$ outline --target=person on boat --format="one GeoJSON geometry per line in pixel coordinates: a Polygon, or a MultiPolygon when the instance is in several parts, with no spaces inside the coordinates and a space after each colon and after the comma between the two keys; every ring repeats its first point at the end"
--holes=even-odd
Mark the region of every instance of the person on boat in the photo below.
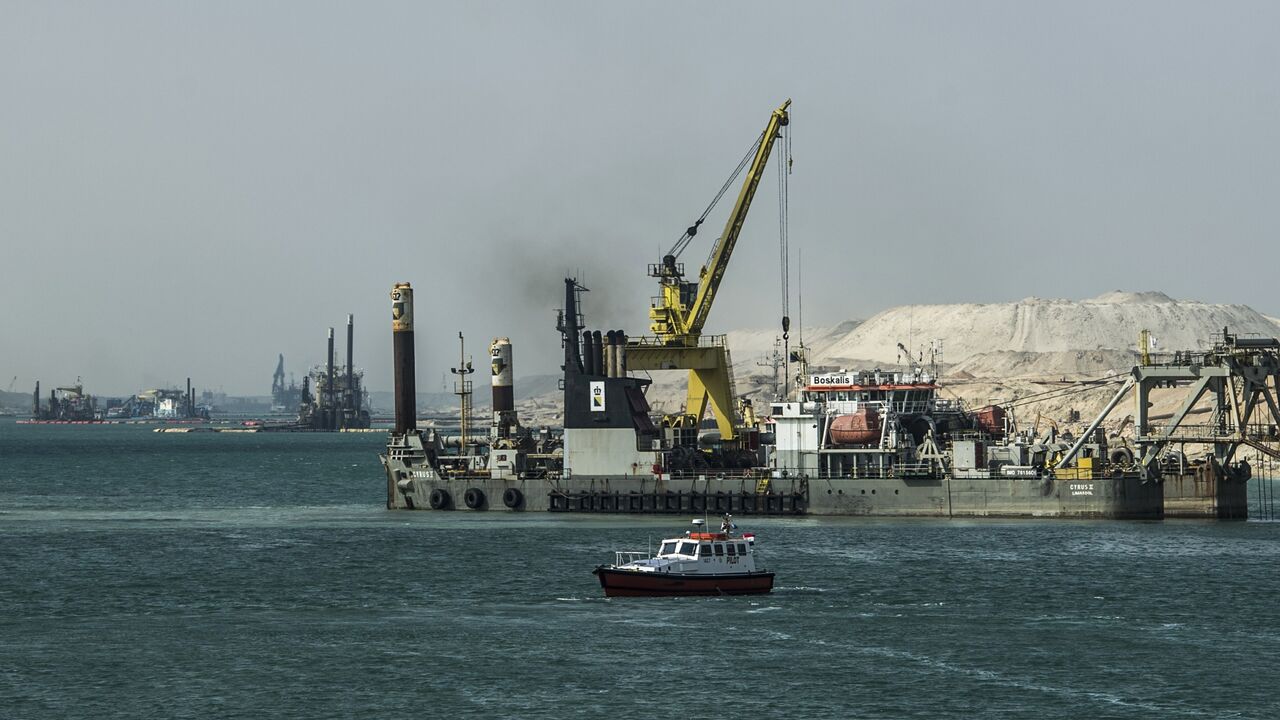
{"type": "Polygon", "coordinates": [[[722,519],[721,532],[726,534],[737,527],[732,522],[730,514],[725,514],[722,519]]]}

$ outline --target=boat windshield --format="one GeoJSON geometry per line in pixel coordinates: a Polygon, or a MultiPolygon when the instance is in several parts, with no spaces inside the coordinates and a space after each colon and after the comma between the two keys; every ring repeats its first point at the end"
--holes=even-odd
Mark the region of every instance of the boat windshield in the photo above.
{"type": "Polygon", "coordinates": [[[696,554],[697,544],[689,541],[683,541],[680,546],[679,554],[689,556],[695,556],[696,554]]]}
{"type": "Polygon", "coordinates": [[[671,555],[676,554],[677,542],[673,541],[668,541],[663,543],[659,554],[664,556],[667,555],[671,555]]]}

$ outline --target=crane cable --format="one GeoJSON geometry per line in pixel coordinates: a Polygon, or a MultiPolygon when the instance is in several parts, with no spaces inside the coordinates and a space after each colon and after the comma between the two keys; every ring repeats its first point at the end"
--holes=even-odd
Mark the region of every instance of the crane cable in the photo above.
{"type": "Polygon", "coordinates": [[[695,222],[690,225],[667,254],[676,258],[683,252],[697,232],[699,227],[733,184],[741,173],[753,158],[764,138],[763,132],[750,147],[736,168],[695,222]]]}
{"type": "Polygon", "coordinates": [[[782,327],[784,340],[788,338],[790,326],[789,309],[790,292],[789,285],[789,179],[791,164],[790,134],[787,130],[787,126],[782,126],[783,142],[778,145],[778,160],[777,164],[778,180],[778,204],[782,314],[782,327]]]}
{"type": "Polygon", "coordinates": [[[1128,373],[1117,373],[1092,380],[1078,381],[1079,386],[1064,388],[1056,388],[1018,398],[1014,401],[1004,405],[1007,409],[1035,402],[1041,402],[1082,393],[1095,388],[1120,382],[1128,373]]]}

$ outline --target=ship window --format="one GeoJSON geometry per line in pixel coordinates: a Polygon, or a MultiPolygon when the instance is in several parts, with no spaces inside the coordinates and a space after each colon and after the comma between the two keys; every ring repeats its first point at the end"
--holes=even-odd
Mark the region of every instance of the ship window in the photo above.
{"type": "Polygon", "coordinates": [[[716,556],[720,556],[724,555],[724,545],[720,543],[716,543],[714,546],[714,551],[716,556]]]}
{"type": "Polygon", "coordinates": [[[727,543],[727,556],[736,556],[736,546],[732,543],[727,543]]]}
{"type": "Polygon", "coordinates": [[[697,546],[694,542],[681,542],[679,553],[680,555],[693,556],[695,555],[697,546]]]}
{"type": "Polygon", "coordinates": [[[747,555],[747,545],[744,543],[738,543],[738,551],[740,555],[747,555]]]}
{"type": "Polygon", "coordinates": [[[677,542],[665,542],[662,546],[659,554],[664,556],[669,555],[675,554],[677,546],[677,542]]]}
{"type": "Polygon", "coordinates": [[[709,557],[712,553],[712,547],[710,543],[704,543],[700,545],[699,553],[701,557],[709,557]]]}

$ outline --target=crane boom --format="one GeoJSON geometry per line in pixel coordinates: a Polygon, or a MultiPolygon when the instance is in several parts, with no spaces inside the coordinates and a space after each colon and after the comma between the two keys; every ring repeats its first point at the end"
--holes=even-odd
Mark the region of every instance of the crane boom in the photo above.
{"type": "Polygon", "coordinates": [[[626,348],[627,366],[633,371],[688,370],[687,402],[681,413],[663,417],[663,427],[678,429],[696,429],[709,408],[715,417],[722,444],[740,442],[730,356],[723,337],[701,338],[702,331],[776,140],[789,122],[788,109],[791,101],[787,100],[772,113],[764,132],[703,214],[659,263],[649,266],[649,274],[659,279],[660,295],[651,302],[649,313],[652,337],[628,339],[626,348]],[[676,260],[711,209],[747,165],[747,158],[753,158],[723,232],[714,245],[707,265],[700,270],[697,281],[685,281],[683,264],[676,260]]]}
{"type": "Polygon", "coordinates": [[[749,209],[773,148],[774,142],[779,136],[781,129],[789,123],[788,109],[791,102],[789,98],[772,113],[756,154],[722,234],[713,251],[710,265],[700,273],[698,293],[690,310],[686,333],[696,335],[701,333],[746,218],[749,209]]]}
{"type": "Polygon", "coordinates": [[[696,230],[697,223],[667,256],[663,257],[662,263],[650,266],[650,275],[660,279],[661,294],[650,307],[650,328],[661,344],[670,345],[696,346],[719,288],[776,139],[780,136],[781,128],[789,124],[788,110],[790,102],[789,98],[771,114],[769,121],[755,149],[754,156],[734,206],[726,222],[724,230],[713,248],[708,265],[700,269],[698,282],[684,281],[683,263],[676,263],[676,256],[696,230]]]}

